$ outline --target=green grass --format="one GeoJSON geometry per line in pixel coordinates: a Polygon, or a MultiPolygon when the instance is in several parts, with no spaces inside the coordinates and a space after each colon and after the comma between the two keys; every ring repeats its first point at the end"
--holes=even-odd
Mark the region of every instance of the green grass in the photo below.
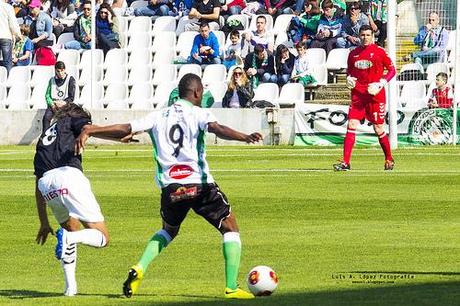
{"type": "MultiPolygon", "coordinates": [[[[279,287],[273,296],[249,301],[226,301],[222,299],[224,284],[221,237],[212,227],[193,213],[189,214],[176,240],[151,264],[138,295],[129,300],[120,297],[121,287],[129,267],[137,261],[148,239],[160,227],[159,206],[159,191],[153,184],[153,163],[149,146],[91,146],[85,153],[84,168],[105,216],[111,235],[110,247],[100,250],[79,245],[77,275],[79,295],[73,298],[62,297],[63,279],[59,264],[53,257],[54,238],[41,247],[34,240],[39,225],[34,202],[33,146],[2,146],[0,150],[0,195],[2,211],[0,215],[0,304],[35,305],[337,305],[460,305],[460,150],[454,147],[425,147],[400,149],[395,152],[396,167],[394,172],[384,173],[382,152],[376,148],[362,148],[354,151],[352,172],[334,174],[330,166],[341,154],[340,149],[324,148],[311,149],[287,147],[208,147],[208,158],[214,177],[228,197],[239,222],[243,246],[240,281],[245,288],[244,276],[252,266],[263,264],[274,268],[280,279],[279,287]],[[393,283],[376,283],[394,275],[407,278],[396,278],[393,283]]],[[[54,218],[50,215],[53,226],[57,226],[54,218]]]]}

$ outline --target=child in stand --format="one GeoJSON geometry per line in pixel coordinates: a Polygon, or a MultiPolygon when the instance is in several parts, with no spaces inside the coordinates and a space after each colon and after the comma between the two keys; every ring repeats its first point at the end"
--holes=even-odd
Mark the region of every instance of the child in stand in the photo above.
{"type": "Polygon", "coordinates": [[[450,85],[447,84],[448,78],[447,73],[441,72],[436,75],[436,88],[433,89],[430,97],[428,103],[428,108],[452,108],[453,104],[453,91],[450,85]]]}
{"type": "Polygon", "coordinates": [[[13,50],[12,55],[12,61],[15,66],[27,66],[31,64],[34,47],[32,42],[28,36],[30,32],[30,28],[29,25],[21,24],[20,29],[22,35],[21,39],[16,40],[13,50]]]}
{"type": "Polygon", "coordinates": [[[230,39],[230,40],[225,46],[224,65],[225,65],[227,69],[235,65],[242,65],[241,53],[242,49],[242,42],[238,30],[234,30],[229,33],[230,39]]]}
{"type": "Polygon", "coordinates": [[[307,49],[307,44],[305,41],[301,41],[296,44],[296,48],[298,55],[295,60],[294,65],[294,69],[292,70],[291,79],[294,82],[299,82],[306,86],[308,85],[313,86],[317,86],[316,79],[311,75],[310,66],[306,53],[307,49]]]}

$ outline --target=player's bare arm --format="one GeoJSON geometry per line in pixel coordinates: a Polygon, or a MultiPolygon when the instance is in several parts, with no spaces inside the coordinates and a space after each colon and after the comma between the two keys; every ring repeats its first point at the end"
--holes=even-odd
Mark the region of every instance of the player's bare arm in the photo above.
{"type": "Polygon", "coordinates": [[[105,139],[125,142],[129,142],[132,140],[131,125],[129,124],[117,124],[113,125],[106,126],[90,125],[85,125],[82,129],[80,134],[75,141],[75,154],[80,154],[84,150],[87,139],[92,136],[105,139]]]}
{"type": "Polygon", "coordinates": [[[46,203],[43,197],[38,189],[38,178],[36,181],[35,195],[36,199],[36,203],[38,215],[40,222],[40,227],[37,234],[36,239],[37,244],[39,244],[43,245],[46,241],[49,234],[55,235],[54,234],[54,232],[49,223],[49,222],[46,209],[46,203]]]}
{"type": "Polygon", "coordinates": [[[257,132],[250,134],[245,134],[232,129],[229,127],[220,124],[216,122],[212,122],[208,124],[208,131],[215,134],[217,136],[222,139],[229,140],[233,140],[245,142],[250,143],[254,143],[259,141],[263,139],[262,135],[257,132]]]}

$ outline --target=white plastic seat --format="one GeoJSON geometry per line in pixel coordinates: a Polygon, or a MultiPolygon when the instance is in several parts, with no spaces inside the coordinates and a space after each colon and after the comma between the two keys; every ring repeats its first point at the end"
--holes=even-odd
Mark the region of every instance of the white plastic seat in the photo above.
{"type": "Polygon", "coordinates": [[[278,33],[286,33],[292,18],[296,15],[290,14],[281,14],[276,18],[272,33],[273,32],[276,35],[278,35],[278,33]]]}
{"type": "Polygon", "coordinates": [[[91,82],[88,82],[87,84],[83,86],[80,96],[79,101],[83,106],[84,108],[91,109],[98,109],[102,108],[102,104],[101,101],[104,95],[104,89],[102,83],[99,82],[95,83],[95,87],[93,89],[93,95],[94,99],[92,102],[92,93],[91,82]]]}
{"type": "Polygon", "coordinates": [[[251,31],[255,31],[256,29],[256,23],[257,17],[261,16],[265,16],[266,20],[266,25],[265,29],[269,32],[273,30],[273,18],[271,15],[267,14],[263,14],[259,15],[256,15],[252,17],[251,22],[249,28],[251,31]]]}
{"type": "Polygon", "coordinates": [[[0,109],[2,109],[4,108],[4,104],[6,101],[7,95],[7,91],[5,86],[1,83],[0,84],[0,109]]]}
{"type": "Polygon", "coordinates": [[[211,93],[214,99],[214,103],[213,108],[215,103],[215,107],[222,106],[222,102],[223,98],[224,97],[227,90],[227,86],[225,82],[212,82],[214,83],[209,83],[207,87],[206,87],[211,93]]]}
{"type": "Polygon", "coordinates": [[[186,65],[182,65],[179,70],[177,80],[180,81],[183,76],[188,73],[192,73],[200,77],[202,73],[201,66],[197,64],[184,64],[186,65]]]}
{"type": "Polygon", "coordinates": [[[8,75],[6,68],[4,66],[0,66],[0,84],[5,84],[5,83],[7,79],[7,73],[8,75]]]}
{"type": "Polygon", "coordinates": [[[139,8],[148,6],[149,1],[140,0],[136,0],[131,3],[130,8],[135,9],[135,8],[139,8]]]}
{"type": "Polygon", "coordinates": [[[328,74],[327,67],[324,65],[316,65],[318,66],[314,66],[311,68],[311,72],[312,76],[316,79],[318,85],[327,85],[328,79],[328,74]]]}
{"type": "Polygon", "coordinates": [[[15,103],[20,103],[24,102],[29,103],[31,92],[31,90],[28,84],[20,83],[16,84],[15,84],[8,90],[8,95],[4,103],[5,106],[9,106],[15,103]]]}
{"type": "Polygon", "coordinates": [[[152,32],[153,36],[155,36],[162,32],[166,32],[170,31],[175,32],[176,28],[176,20],[174,17],[170,16],[159,16],[155,21],[153,25],[153,29],[152,32]]]}
{"type": "Polygon", "coordinates": [[[188,58],[190,55],[193,44],[193,41],[196,36],[200,34],[196,31],[185,31],[180,34],[176,45],[176,50],[179,54],[180,57],[184,58],[188,58]]]}
{"type": "Polygon", "coordinates": [[[11,87],[18,84],[25,84],[30,82],[31,78],[31,72],[28,66],[14,66],[10,71],[8,77],[6,81],[6,85],[7,87],[11,87]]]}
{"type": "Polygon", "coordinates": [[[280,32],[276,37],[274,44],[275,48],[281,44],[282,44],[288,47],[289,48],[293,47],[293,43],[288,39],[287,33],[283,32],[280,32]]]}
{"type": "Polygon", "coordinates": [[[152,66],[154,70],[163,65],[170,64],[174,63],[173,62],[175,57],[175,52],[171,50],[167,49],[161,49],[156,52],[153,58],[152,66]]]}
{"type": "Polygon", "coordinates": [[[449,31],[448,42],[446,48],[446,50],[451,51],[455,51],[456,43],[456,30],[451,30],[453,31],[449,31]]]}
{"type": "Polygon", "coordinates": [[[105,92],[105,94],[103,100],[103,104],[108,104],[112,101],[122,100],[126,100],[128,97],[128,88],[126,84],[122,83],[113,83],[109,84],[105,92]]]}
{"type": "Polygon", "coordinates": [[[171,64],[163,64],[165,65],[160,65],[155,71],[154,76],[152,81],[153,85],[158,85],[164,82],[173,82],[176,80],[177,70],[175,65],[171,64]]]}
{"type": "Polygon", "coordinates": [[[47,85],[50,78],[54,76],[54,67],[52,66],[36,66],[33,72],[31,79],[30,84],[32,87],[36,86],[41,83],[46,83],[47,85]]]}
{"type": "Polygon", "coordinates": [[[127,48],[125,49],[129,52],[135,49],[140,48],[144,49],[146,48],[150,48],[152,44],[152,42],[151,35],[147,32],[141,32],[137,33],[133,33],[129,38],[127,48]]]}
{"type": "Polygon", "coordinates": [[[226,78],[226,68],[224,65],[220,64],[213,64],[211,65],[207,65],[204,70],[202,80],[203,84],[207,84],[217,82],[225,82],[226,78]]]}
{"type": "Polygon", "coordinates": [[[157,33],[154,38],[151,48],[152,51],[155,52],[161,49],[166,49],[175,50],[176,42],[176,35],[174,31],[164,31],[157,33]]]}
{"type": "Polygon", "coordinates": [[[324,49],[320,48],[310,48],[306,50],[306,55],[310,64],[313,65],[321,65],[326,64],[326,52],[324,49]]]}
{"type": "Polygon", "coordinates": [[[35,87],[33,88],[32,93],[30,100],[33,109],[46,109],[48,105],[47,106],[46,97],[46,91],[48,87],[48,82],[45,82],[41,83],[37,83],[35,87]]]}
{"type": "Polygon", "coordinates": [[[128,64],[128,68],[139,65],[151,65],[152,61],[152,52],[147,48],[136,48],[131,51],[131,52],[129,56],[128,64]]]}
{"type": "Polygon", "coordinates": [[[247,30],[249,27],[250,21],[249,16],[243,14],[239,14],[237,15],[230,15],[227,20],[227,22],[235,19],[240,21],[244,28],[244,30],[247,30]]]}
{"type": "Polygon", "coordinates": [[[426,69],[427,79],[427,83],[430,83],[436,79],[436,75],[441,72],[443,72],[447,74],[449,77],[449,68],[447,64],[445,63],[435,63],[428,65],[428,67],[426,69]]]}
{"type": "Polygon", "coordinates": [[[169,97],[172,91],[177,85],[174,83],[160,83],[155,90],[154,98],[152,100],[153,104],[153,106],[154,104],[156,109],[161,108],[167,107],[169,99],[169,97]]]}
{"type": "Polygon", "coordinates": [[[130,36],[137,33],[142,33],[142,32],[146,33],[150,33],[152,30],[152,21],[151,17],[143,16],[137,16],[130,21],[128,32],[128,36],[130,36]]]}
{"type": "Polygon", "coordinates": [[[57,60],[60,61],[64,62],[66,66],[71,65],[79,65],[80,59],[80,52],[77,50],[67,49],[65,49],[60,51],[57,57],[57,60]]]}
{"type": "Polygon", "coordinates": [[[127,99],[128,104],[131,104],[131,109],[136,110],[146,110],[153,109],[152,100],[154,91],[153,86],[149,83],[135,83],[131,89],[128,100],[127,99]]]}
{"type": "Polygon", "coordinates": [[[254,91],[254,96],[252,100],[254,101],[263,100],[270,102],[274,104],[277,104],[277,102],[279,94],[279,89],[277,84],[273,83],[261,83],[254,91]]]}
{"type": "Polygon", "coordinates": [[[419,63],[407,63],[409,64],[404,64],[401,68],[400,73],[404,72],[405,71],[413,70],[417,70],[421,72],[422,73],[424,73],[424,70],[423,65],[422,65],[419,63]]]}
{"type": "Polygon", "coordinates": [[[78,84],[79,80],[79,70],[77,66],[66,66],[66,71],[68,75],[74,77],[75,80],[78,84]]]}
{"type": "Polygon", "coordinates": [[[10,103],[8,110],[30,110],[29,101],[23,100],[15,100],[14,102],[10,103]]]}
{"type": "MultiPolygon", "coordinates": [[[[76,40],[75,39],[73,33],[74,32],[67,32],[65,33],[61,33],[58,38],[56,44],[63,47],[64,44],[70,41],[76,40]]],[[[66,49],[61,49],[60,52],[64,51],[66,49]]]]}
{"type": "Polygon", "coordinates": [[[404,84],[402,87],[400,95],[400,99],[409,100],[413,98],[422,98],[426,96],[426,94],[425,89],[426,91],[425,83],[422,81],[407,81],[409,82],[404,82],[404,84]]]}
{"type": "Polygon", "coordinates": [[[129,75],[127,83],[129,86],[133,85],[137,83],[151,82],[152,78],[152,69],[150,65],[136,65],[131,68],[129,75]]]}
{"type": "Polygon", "coordinates": [[[327,57],[326,64],[327,69],[330,70],[338,70],[347,69],[348,64],[347,66],[348,57],[350,50],[347,48],[337,48],[331,50],[327,57]]]}
{"type": "Polygon", "coordinates": [[[100,49],[95,49],[93,50],[89,50],[83,51],[79,65],[79,68],[82,70],[86,68],[91,67],[91,64],[99,66],[102,66],[104,62],[104,58],[103,51],[100,49]],[[94,61],[93,63],[91,62],[94,61]]]}
{"type": "Polygon", "coordinates": [[[116,65],[112,66],[109,66],[106,71],[104,75],[103,84],[104,85],[106,86],[112,83],[123,83],[127,81],[128,75],[128,71],[127,66],[123,65],[116,65]]]}
{"type": "Polygon", "coordinates": [[[218,41],[219,47],[219,55],[222,56],[223,56],[224,52],[225,42],[225,36],[224,32],[220,31],[212,31],[216,37],[218,41]]]}
{"type": "Polygon", "coordinates": [[[125,110],[129,109],[129,106],[127,100],[110,100],[109,102],[108,100],[107,109],[110,110],[125,110]]]}
{"type": "Polygon", "coordinates": [[[305,90],[303,85],[299,83],[286,83],[281,89],[280,95],[277,101],[278,101],[279,105],[288,106],[296,105],[297,104],[303,104],[305,100],[305,90]]]}
{"type": "Polygon", "coordinates": [[[78,84],[81,86],[87,85],[85,84],[90,83],[93,78],[97,82],[102,82],[103,78],[103,70],[102,66],[95,66],[94,68],[94,72],[93,74],[93,69],[89,66],[85,68],[82,71],[78,80],[78,84]]]}
{"type": "Polygon", "coordinates": [[[115,48],[108,51],[105,58],[104,64],[104,68],[112,67],[115,66],[126,65],[128,61],[128,54],[126,50],[122,49],[115,48]]]}

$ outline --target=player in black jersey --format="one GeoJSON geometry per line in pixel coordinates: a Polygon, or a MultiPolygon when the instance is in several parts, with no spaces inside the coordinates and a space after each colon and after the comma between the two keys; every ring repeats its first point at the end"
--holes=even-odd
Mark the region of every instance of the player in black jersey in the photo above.
{"type": "Polygon", "coordinates": [[[43,131],[37,144],[34,160],[34,166],[36,178],[36,201],[40,226],[36,239],[37,243],[44,245],[49,234],[54,234],[47,218],[46,205],[50,207],[56,219],[61,226],[56,233],[57,240],[55,255],[60,262],[64,272],[66,286],[64,294],[71,297],[77,293],[77,286],[75,276],[78,243],[100,248],[107,245],[109,238],[107,229],[99,206],[92,192],[89,181],[82,172],[81,155],[74,152],[75,139],[79,136],[83,127],[91,124],[91,115],[79,106],[70,102],[58,110],[54,115],[49,128],[43,131]],[[79,229],[82,224],[84,229],[79,229]]]}

